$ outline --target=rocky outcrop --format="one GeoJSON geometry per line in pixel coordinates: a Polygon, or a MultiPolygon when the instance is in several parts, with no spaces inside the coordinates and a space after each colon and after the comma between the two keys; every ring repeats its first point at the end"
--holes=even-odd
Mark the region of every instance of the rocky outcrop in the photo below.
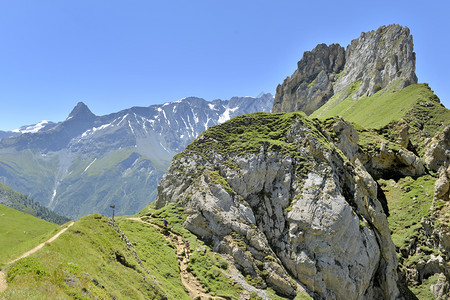
{"type": "Polygon", "coordinates": [[[273,111],[276,112],[302,111],[309,114],[322,105],[333,95],[333,84],[336,80],[336,74],[342,71],[345,61],[345,52],[344,48],[337,44],[332,44],[330,47],[324,44],[320,44],[311,51],[305,52],[303,58],[298,63],[298,67],[291,77],[286,78],[283,84],[277,87],[273,111]]]}
{"type": "Polygon", "coordinates": [[[356,151],[357,132],[348,124],[341,120],[331,125],[340,136],[337,140],[323,129],[322,123],[310,121],[301,114],[276,115],[268,114],[254,114],[239,117],[205,132],[183,152],[175,158],[169,171],[160,182],[156,207],[161,207],[170,202],[176,202],[185,207],[189,215],[184,224],[186,228],[212,244],[215,250],[230,255],[241,272],[254,278],[261,286],[269,285],[283,295],[293,297],[302,285],[316,297],[330,299],[395,299],[399,297],[397,286],[397,260],[385,214],[378,198],[377,184],[355,156],[356,151]]]}
{"type": "Polygon", "coordinates": [[[343,76],[336,82],[335,89],[335,93],[340,93],[353,83],[359,81],[361,85],[352,96],[352,100],[365,96],[371,96],[378,91],[394,83],[396,84],[398,89],[403,88],[411,84],[417,83],[417,78],[415,74],[415,54],[413,51],[413,39],[408,28],[397,25],[381,26],[375,31],[364,33],[357,39],[353,40],[346,50],[346,62],[343,76]]]}
{"type": "Polygon", "coordinates": [[[361,155],[365,166],[371,175],[376,179],[381,178],[398,178],[406,176],[419,176],[425,174],[425,168],[421,159],[412,152],[404,148],[386,141],[382,140],[379,145],[379,147],[373,147],[373,152],[369,153],[363,152],[361,155]]]}
{"type": "Polygon", "coordinates": [[[427,166],[430,170],[437,172],[442,166],[446,165],[450,165],[450,126],[446,126],[443,130],[437,133],[431,140],[425,150],[425,154],[424,159],[427,166]]]}
{"type": "Polygon", "coordinates": [[[449,201],[450,201],[450,165],[443,165],[440,169],[439,176],[435,183],[434,193],[435,197],[436,200],[449,201]]]}
{"type": "Polygon", "coordinates": [[[374,31],[362,33],[360,37],[352,41],[345,51],[341,46],[334,44],[328,47],[322,43],[310,52],[305,52],[303,57],[298,64],[298,68],[291,77],[286,78],[282,85],[278,85],[272,112],[278,112],[303,111],[307,114],[311,114],[334,95],[337,101],[341,101],[349,97],[354,100],[366,96],[371,96],[381,89],[392,88],[399,90],[411,84],[417,83],[417,78],[415,74],[415,54],[413,50],[413,40],[408,28],[397,25],[390,25],[381,27],[374,31]]]}

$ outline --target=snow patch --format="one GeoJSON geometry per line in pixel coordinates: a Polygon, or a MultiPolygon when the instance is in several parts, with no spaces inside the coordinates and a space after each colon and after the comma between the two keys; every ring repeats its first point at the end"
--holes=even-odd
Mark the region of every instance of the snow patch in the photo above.
{"type": "Polygon", "coordinates": [[[229,120],[230,118],[230,110],[231,112],[230,108],[227,107],[224,113],[219,117],[218,122],[220,124],[225,122],[229,120]]]}
{"type": "Polygon", "coordinates": [[[56,195],[56,187],[53,191],[52,197],[51,198],[50,203],[53,203],[54,200],[56,195]]]}
{"type": "Polygon", "coordinates": [[[161,141],[160,144],[160,145],[166,152],[170,153],[170,151],[162,145],[161,141]]]}
{"type": "Polygon", "coordinates": [[[106,124],[105,124],[98,127],[95,127],[84,132],[81,136],[82,137],[86,137],[87,135],[95,133],[96,131],[104,129],[110,126],[114,126],[110,123],[106,124]]]}
{"type": "MultiPolygon", "coordinates": [[[[97,159],[96,157],[85,169],[83,172],[83,173],[86,172],[97,159]]],[[[55,191],[56,193],[56,190],[55,191]]]]}
{"type": "Polygon", "coordinates": [[[135,134],[135,133],[133,129],[129,120],[128,119],[128,124],[133,134],[134,136],[135,134]]]}
{"type": "Polygon", "coordinates": [[[193,115],[194,120],[194,124],[197,124],[199,122],[199,118],[198,117],[192,109],[191,107],[191,111],[193,115]]]}
{"type": "Polygon", "coordinates": [[[122,122],[123,122],[126,117],[128,117],[129,114],[126,114],[126,115],[122,117],[122,118],[117,125],[118,126],[120,126],[122,122]]]}
{"type": "Polygon", "coordinates": [[[38,123],[37,124],[19,128],[11,131],[17,133],[23,133],[21,134],[28,133],[35,133],[39,131],[47,125],[47,124],[51,122],[47,120],[44,120],[38,123]]]}

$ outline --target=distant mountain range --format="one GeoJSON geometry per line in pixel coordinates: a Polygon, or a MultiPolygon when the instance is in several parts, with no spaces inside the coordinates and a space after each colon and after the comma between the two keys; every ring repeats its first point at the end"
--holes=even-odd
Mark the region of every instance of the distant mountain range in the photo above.
{"type": "Polygon", "coordinates": [[[135,107],[103,116],[95,116],[83,102],[78,103],[65,121],[57,123],[44,121],[34,125],[24,126],[14,131],[0,133],[0,181],[20,192],[24,193],[58,213],[71,218],[77,218],[86,214],[97,212],[105,214],[110,213],[110,205],[115,204],[117,214],[134,214],[156,198],[156,187],[159,181],[168,168],[172,157],[181,150],[203,131],[212,126],[224,122],[237,115],[255,112],[267,112],[271,110],[274,97],[270,94],[264,94],[259,97],[234,97],[229,100],[215,100],[209,102],[200,98],[191,97],[168,103],[146,107],[135,107]]]}

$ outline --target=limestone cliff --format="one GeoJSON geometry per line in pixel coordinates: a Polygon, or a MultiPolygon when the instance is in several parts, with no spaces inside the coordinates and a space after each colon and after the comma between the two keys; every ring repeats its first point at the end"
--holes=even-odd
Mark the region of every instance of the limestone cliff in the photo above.
{"type": "Polygon", "coordinates": [[[386,217],[386,212],[379,198],[378,186],[359,159],[358,134],[351,125],[340,119],[329,120],[327,124],[311,120],[299,113],[283,114],[261,114],[243,115],[206,131],[184,151],[175,157],[169,171],[163,178],[158,188],[157,208],[172,202],[181,204],[189,215],[184,225],[189,230],[211,243],[214,250],[230,256],[243,275],[250,275],[261,289],[269,285],[281,294],[291,297],[304,288],[316,298],[337,299],[395,299],[400,297],[397,285],[397,259],[386,217]]]}
{"type": "Polygon", "coordinates": [[[310,52],[305,52],[302,59],[298,63],[298,67],[291,77],[286,78],[282,85],[278,85],[272,112],[280,112],[303,111],[309,115],[328,101],[331,97],[335,97],[338,102],[350,97],[354,100],[366,96],[371,96],[381,89],[392,87],[399,89],[418,82],[415,73],[415,54],[413,50],[413,39],[408,28],[397,25],[388,25],[367,33],[362,33],[358,39],[353,40],[346,50],[337,44],[329,46],[323,44],[319,45],[310,52]]]}

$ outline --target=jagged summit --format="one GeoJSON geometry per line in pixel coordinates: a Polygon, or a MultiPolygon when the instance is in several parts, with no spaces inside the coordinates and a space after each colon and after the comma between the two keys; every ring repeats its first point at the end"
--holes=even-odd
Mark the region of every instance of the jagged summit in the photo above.
{"type": "Polygon", "coordinates": [[[75,118],[79,119],[81,118],[86,119],[95,117],[96,115],[91,112],[91,111],[86,104],[82,102],[78,102],[78,103],[71,112],[66,120],[74,119],[75,118]]]}
{"type": "Polygon", "coordinates": [[[272,112],[303,111],[309,115],[333,97],[338,98],[337,101],[341,101],[349,97],[354,100],[366,96],[371,96],[381,89],[393,87],[399,90],[409,85],[417,83],[417,77],[415,73],[415,54],[413,50],[413,39],[408,28],[398,25],[382,26],[376,30],[361,34],[359,38],[352,41],[345,50],[338,44],[326,45],[321,43],[311,51],[306,51],[298,63],[298,67],[291,77],[287,77],[282,84],[278,85],[272,112]]]}

